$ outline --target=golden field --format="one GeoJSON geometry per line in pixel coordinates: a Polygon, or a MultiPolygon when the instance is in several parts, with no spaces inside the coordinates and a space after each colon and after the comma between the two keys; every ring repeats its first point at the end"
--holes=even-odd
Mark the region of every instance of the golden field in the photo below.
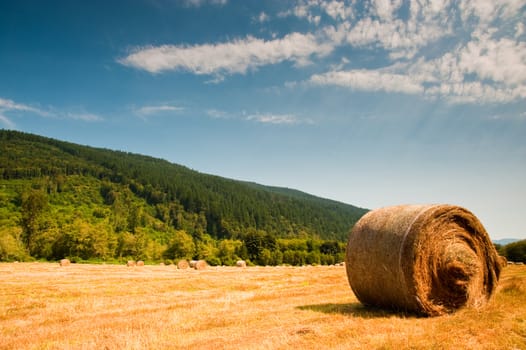
{"type": "Polygon", "coordinates": [[[153,266],[131,267],[112,265],[89,265],[73,264],[65,267],[50,263],[1,263],[0,268],[0,349],[333,349],[526,349],[526,266],[509,266],[504,269],[497,292],[491,302],[481,310],[465,309],[450,315],[433,318],[420,318],[413,315],[366,308],[359,303],[349,287],[344,266],[276,267],[211,267],[205,270],[178,270],[173,266],[153,266]]]}

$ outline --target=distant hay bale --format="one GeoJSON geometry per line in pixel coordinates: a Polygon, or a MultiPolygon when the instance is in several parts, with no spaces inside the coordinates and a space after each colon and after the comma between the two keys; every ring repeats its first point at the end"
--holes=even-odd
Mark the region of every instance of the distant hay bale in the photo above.
{"type": "Polygon", "coordinates": [[[245,268],[246,266],[246,262],[243,260],[239,260],[236,262],[236,266],[238,267],[245,268]]]}
{"type": "Polygon", "coordinates": [[[191,268],[195,268],[196,264],[197,264],[197,260],[190,260],[189,263],[189,267],[191,268]]]}
{"type": "Polygon", "coordinates": [[[160,266],[165,266],[165,263],[164,262],[160,262],[159,265],[160,266]]]}
{"type": "Polygon", "coordinates": [[[478,307],[483,305],[489,300],[496,288],[501,269],[497,253],[485,229],[476,217],[466,209],[450,205],[402,205],[374,210],[363,216],[351,231],[346,251],[345,265],[350,286],[357,297],[364,304],[413,312],[429,316],[434,316],[452,312],[461,307],[478,307]]]}
{"type": "Polygon", "coordinates": [[[137,260],[136,266],[144,266],[145,262],[144,264],[144,261],[140,260],[138,262],[137,260]]]}
{"type": "Polygon", "coordinates": [[[61,259],[59,263],[61,267],[62,266],[69,266],[71,263],[69,259],[61,259]]]}
{"type": "Polygon", "coordinates": [[[204,260],[199,260],[195,262],[194,269],[197,270],[202,270],[207,268],[208,266],[207,262],[204,260]]]}
{"type": "Polygon", "coordinates": [[[190,265],[188,261],[183,259],[184,260],[180,260],[177,264],[177,268],[180,269],[188,269],[190,265]]]}
{"type": "Polygon", "coordinates": [[[136,262],[131,260],[129,260],[128,262],[127,260],[126,266],[131,267],[136,266],[136,262]]]}
{"type": "Polygon", "coordinates": [[[499,255],[498,258],[499,262],[502,268],[503,267],[504,267],[508,265],[508,261],[506,257],[499,255]]]}

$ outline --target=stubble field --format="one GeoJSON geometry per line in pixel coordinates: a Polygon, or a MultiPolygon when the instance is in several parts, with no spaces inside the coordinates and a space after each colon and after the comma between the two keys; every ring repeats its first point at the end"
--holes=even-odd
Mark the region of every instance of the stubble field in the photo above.
{"type": "Polygon", "coordinates": [[[366,308],[359,303],[348,285],[344,266],[290,267],[222,267],[203,270],[178,270],[173,266],[154,266],[132,267],[113,265],[86,265],[74,264],[64,267],[49,263],[2,263],[0,267],[0,349],[299,349],[526,349],[526,266],[510,266],[505,268],[496,294],[491,302],[481,310],[462,310],[450,315],[433,318],[420,318],[413,315],[366,308]]]}

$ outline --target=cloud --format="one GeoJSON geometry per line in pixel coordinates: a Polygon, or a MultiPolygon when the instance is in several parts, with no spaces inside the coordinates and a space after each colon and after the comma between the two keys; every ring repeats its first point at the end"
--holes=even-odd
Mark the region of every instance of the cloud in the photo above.
{"type": "Polygon", "coordinates": [[[302,120],[298,119],[295,115],[289,114],[272,114],[268,113],[266,114],[254,114],[246,116],[246,120],[266,124],[292,125],[299,124],[312,124],[312,121],[308,120],[302,120]]]}
{"type": "Polygon", "coordinates": [[[312,56],[324,56],[330,53],[334,47],[330,44],[321,42],[312,34],[291,33],[280,39],[268,40],[259,39],[249,36],[245,38],[223,43],[196,45],[166,45],[154,47],[139,48],[125,58],[118,60],[121,64],[155,73],[171,70],[180,70],[187,71],[200,75],[207,75],[244,74],[249,70],[254,70],[262,66],[280,63],[284,61],[291,61],[298,65],[307,64],[312,56]]]}
{"type": "Polygon", "coordinates": [[[73,113],[69,112],[64,115],[68,119],[79,120],[89,122],[97,122],[105,120],[102,117],[92,113],[80,112],[82,113],[73,113]]]}
{"type": "Polygon", "coordinates": [[[504,38],[496,40],[492,39],[489,34],[485,34],[480,37],[470,42],[458,52],[458,64],[460,69],[467,74],[476,74],[481,80],[486,79],[511,85],[526,84],[526,43],[504,38]]]}
{"type": "Polygon", "coordinates": [[[14,129],[16,128],[16,124],[9,119],[9,118],[4,115],[0,113],[0,124],[2,124],[5,128],[10,129],[14,129]]]}
{"type": "MultiPolygon", "coordinates": [[[[381,49],[385,51],[388,59],[384,65],[374,69],[359,69],[343,70],[345,66],[357,66],[351,61],[339,66],[334,65],[325,73],[313,74],[307,81],[308,85],[317,86],[333,85],[354,90],[391,92],[418,95],[432,99],[442,99],[449,103],[477,104],[506,103],[526,99],[526,43],[520,39],[524,32],[524,25],[519,14],[526,4],[526,0],[511,0],[495,1],[477,0],[464,2],[425,0],[397,0],[385,1],[379,0],[365,1],[362,10],[339,1],[301,1],[291,13],[300,18],[305,18],[317,11],[324,11],[335,23],[322,28],[323,35],[336,46],[346,46],[364,51],[381,49]],[[446,37],[449,43],[444,45],[446,37]]],[[[294,83],[289,81],[288,86],[295,87],[294,83]]]]}
{"type": "MultiPolygon", "coordinates": [[[[525,30],[522,13],[526,5],[526,0],[472,0],[459,2],[451,0],[366,0],[360,3],[336,0],[298,0],[295,6],[277,14],[280,18],[293,16],[311,23],[311,33],[291,33],[282,37],[266,40],[249,36],[225,42],[196,45],[168,45],[136,48],[127,56],[119,60],[121,64],[153,73],[169,71],[185,71],[198,75],[209,75],[208,83],[220,83],[231,74],[245,74],[267,65],[291,62],[298,68],[316,61],[315,73],[305,81],[311,86],[325,86],[332,85],[353,90],[419,95],[427,99],[442,99],[449,103],[507,103],[525,99],[526,73],[526,44],[523,39],[525,30]],[[340,48],[355,53],[374,53],[373,69],[368,69],[351,55],[345,60],[336,56],[340,48]]],[[[272,14],[261,12],[253,20],[264,23],[272,14]]],[[[286,82],[289,88],[298,87],[298,82],[286,82]]],[[[203,4],[203,0],[194,3],[203,4]]]]}
{"type": "Polygon", "coordinates": [[[424,89],[420,82],[416,81],[409,76],[400,74],[395,74],[372,70],[352,70],[348,71],[334,71],[311,76],[309,83],[315,85],[334,85],[362,91],[377,91],[401,93],[413,94],[422,93],[424,89]]]}
{"type": "Polygon", "coordinates": [[[0,98],[0,122],[9,127],[13,127],[16,125],[4,113],[8,113],[25,112],[39,115],[40,116],[48,118],[80,120],[87,122],[95,122],[104,120],[101,116],[83,111],[79,112],[57,111],[54,110],[48,111],[30,106],[25,104],[18,103],[12,100],[0,98]]]}
{"type": "Polygon", "coordinates": [[[233,113],[215,109],[209,109],[204,112],[209,116],[214,119],[233,120],[241,120],[254,122],[263,124],[284,125],[313,124],[313,121],[309,119],[298,118],[296,115],[292,114],[261,113],[252,113],[250,114],[243,110],[242,112],[238,113],[233,113]]]}
{"type": "Polygon", "coordinates": [[[453,103],[507,103],[526,98],[526,43],[505,38],[495,39],[488,34],[483,34],[438,58],[426,61],[422,59],[417,61],[408,68],[406,74],[416,77],[421,81],[427,84],[426,95],[443,98],[453,103]]]}
{"type": "Polygon", "coordinates": [[[227,4],[229,0],[183,0],[183,2],[184,6],[191,7],[200,7],[208,4],[212,5],[216,5],[223,6],[227,4]]]}
{"type": "Polygon", "coordinates": [[[37,108],[24,104],[18,103],[12,100],[0,98],[0,123],[4,125],[7,128],[11,129],[15,129],[16,125],[5,113],[20,112],[27,112],[35,114],[46,117],[50,116],[51,114],[47,112],[37,108]]]}
{"type": "Polygon", "coordinates": [[[266,22],[270,20],[270,18],[268,14],[262,11],[256,18],[255,16],[255,21],[261,23],[262,23],[266,22]]]}
{"type": "Polygon", "coordinates": [[[144,106],[139,108],[135,110],[135,113],[143,117],[161,113],[170,112],[180,112],[184,110],[186,108],[182,107],[175,106],[169,105],[159,105],[155,106],[144,106]]]}
{"type": "Polygon", "coordinates": [[[340,19],[341,20],[345,20],[352,17],[353,11],[352,7],[346,6],[344,1],[338,1],[332,0],[334,1],[324,1],[320,2],[320,6],[326,14],[336,20],[340,19]]]}
{"type": "Polygon", "coordinates": [[[217,119],[231,119],[232,117],[230,114],[224,111],[219,110],[215,109],[209,109],[205,111],[206,114],[212,118],[217,119]]]}
{"type": "Polygon", "coordinates": [[[47,112],[37,108],[32,107],[28,105],[17,103],[11,100],[7,99],[0,98],[0,111],[21,111],[30,112],[43,116],[48,116],[51,114],[47,112]]]}

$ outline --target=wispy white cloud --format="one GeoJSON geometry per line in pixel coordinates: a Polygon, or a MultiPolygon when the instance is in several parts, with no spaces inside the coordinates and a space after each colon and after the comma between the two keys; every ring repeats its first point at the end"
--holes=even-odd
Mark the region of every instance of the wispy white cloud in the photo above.
{"type": "Polygon", "coordinates": [[[216,5],[223,6],[227,4],[229,0],[183,0],[183,4],[186,6],[191,7],[201,7],[201,6],[210,4],[211,5],[216,5]]]}
{"type": "Polygon", "coordinates": [[[139,108],[135,109],[135,113],[143,117],[161,113],[171,112],[175,112],[175,113],[183,111],[185,109],[184,107],[169,105],[156,105],[152,106],[143,106],[139,108]]]}
{"type": "Polygon", "coordinates": [[[209,109],[205,111],[206,114],[212,118],[217,119],[231,119],[232,117],[230,113],[221,110],[213,109],[209,109]]]}
{"type": "Polygon", "coordinates": [[[102,121],[105,119],[100,116],[92,113],[83,112],[77,113],[75,113],[69,112],[64,115],[67,119],[79,120],[87,122],[97,122],[102,121]]]}
{"type": "Polygon", "coordinates": [[[10,113],[25,112],[35,114],[42,116],[49,116],[51,114],[38,108],[33,107],[25,104],[18,103],[12,100],[0,98],[0,123],[7,128],[12,129],[16,128],[16,124],[11,120],[13,119],[9,117],[5,114],[10,113]]]}
{"type": "Polygon", "coordinates": [[[312,120],[306,120],[300,119],[296,116],[292,114],[276,114],[267,113],[263,114],[252,114],[246,116],[246,120],[266,124],[292,125],[299,124],[312,124],[312,120]]]}
{"type": "MultiPolygon", "coordinates": [[[[505,103],[526,99],[526,43],[520,39],[524,32],[524,25],[519,14],[526,5],[526,0],[505,0],[501,1],[481,0],[457,2],[451,1],[417,0],[373,0],[364,2],[364,9],[361,14],[351,11],[342,11],[343,6],[352,7],[340,1],[300,1],[296,9],[289,12],[300,18],[306,18],[317,10],[323,11],[334,20],[334,24],[323,28],[324,35],[336,45],[346,45],[364,50],[381,48],[387,52],[390,62],[381,68],[343,70],[343,66],[330,68],[327,72],[312,75],[307,81],[309,85],[333,85],[354,90],[375,91],[415,94],[434,99],[439,98],[451,103],[505,103]],[[433,56],[429,57],[427,48],[447,36],[455,45],[444,46],[445,50],[440,54],[441,45],[435,45],[433,56]],[[403,5],[407,10],[401,11],[403,5]]],[[[289,82],[287,86],[295,86],[289,82]]]]}
{"type": "Polygon", "coordinates": [[[267,113],[247,113],[245,110],[238,113],[234,113],[216,109],[209,109],[204,112],[213,119],[223,119],[247,121],[263,124],[282,125],[290,125],[311,124],[315,123],[311,119],[298,117],[297,115],[293,114],[267,113]]]}
{"type": "Polygon", "coordinates": [[[16,128],[16,124],[7,117],[1,113],[0,114],[0,124],[4,127],[8,129],[14,129],[16,128]]]}
{"type": "Polygon", "coordinates": [[[298,65],[307,64],[312,56],[325,56],[333,50],[333,46],[328,43],[324,43],[311,34],[291,33],[280,39],[266,40],[250,37],[222,43],[197,45],[167,45],[137,49],[126,57],[119,60],[121,64],[155,73],[170,70],[184,70],[200,75],[244,74],[249,70],[254,70],[262,66],[279,63],[286,61],[291,61],[298,65]]]}
{"type": "Polygon", "coordinates": [[[387,73],[374,70],[351,70],[349,71],[333,71],[322,74],[312,75],[308,83],[316,85],[334,85],[364,91],[378,91],[402,93],[414,94],[423,92],[424,90],[420,82],[416,81],[411,77],[406,75],[387,73]]]}
{"type": "Polygon", "coordinates": [[[50,113],[38,108],[37,108],[24,104],[17,103],[12,100],[0,98],[0,111],[22,111],[34,113],[43,116],[48,116],[51,114],[50,113]]]}
{"type": "Polygon", "coordinates": [[[11,128],[15,127],[15,123],[10,118],[6,116],[6,113],[29,113],[38,115],[42,117],[60,119],[66,119],[79,120],[87,122],[96,122],[105,120],[101,116],[81,110],[80,112],[62,111],[58,111],[51,108],[47,110],[16,102],[12,100],[0,98],[0,122],[11,128]]]}
{"type": "Polygon", "coordinates": [[[470,42],[458,52],[458,65],[462,72],[475,74],[482,79],[489,79],[495,82],[504,83],[511,86],[519,84],[526,83],[526,43],[513,40],[506,38],[494,39],[488,34],[483,34],[478,38],[470,42]]]}
{"type": "MultiPolygon", "coordinates": [[[[325,73],[320,69],[307,80],[310,86],[334,85],[355,90],[420,95],[426,98],[439,98],[451,103],[505,103],[525,99],[526,73],[526,44],[524,40],[524,11],[526,0],[468,0],[460,2],[452,0],[365,0],[358,5],[355,1],[331,0],[298,0],[294,6],[286,11],[278,13],[278,17],[294,16],[312,24],[310,33],[291,33],[280,38],[265,40],[250,36],[225,42],[196,45],[168,45],[137,48],[127,56],[118,61],[122,64],[153,73],[180,70],[212,77],[206,83],[220,83],[230,74],[244,74],[264,66],[289,61],[300,67],[315,61],[319,64],[317,68],[324,66],[323,58],[330,57],[325,73]],[[350,60],[329,56],[342,47],[355,50],[385,53],[382,66],[376,63],[377,68],[371,69],[362,68],[350,60]]],[[[261,11],[254,22],[266,22],[271,14],[261,11]]],[[[286,82],[287,87],[299,86],[296,82],[286,82]]],[[[194,4],[202,4],[204,0],[196,0],[194,4]]]]}
{"type": "Polygon", "coordinates": [[[336,20],[346,20],[352,18],[354,11],[352,7],[347,5],[342,1],[330,0],[332,1],[321,1],[319,5],[324,12],[331,17],[336,20]]]}
{"type": "Polygon", "coordinates": [[[269,15],[263,11],[259,13],[259,15],[254,18],[255,21],[261,23],[263,23],[269,21],[270,19],[269,15]]]}

